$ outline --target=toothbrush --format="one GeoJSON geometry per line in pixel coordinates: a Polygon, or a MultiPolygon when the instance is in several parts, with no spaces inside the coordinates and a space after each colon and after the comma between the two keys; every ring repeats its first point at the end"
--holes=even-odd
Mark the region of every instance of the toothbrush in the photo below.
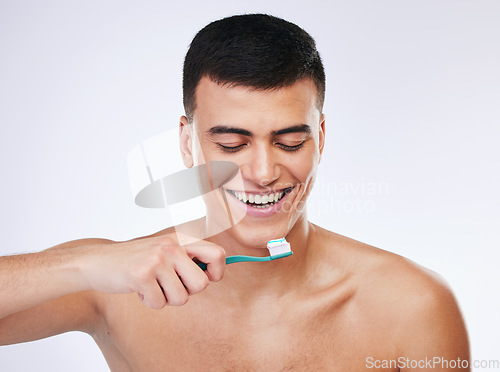
{"type": "MultiPolygon", "coordinates": [[[[272,240],[267,243],[267,247],[270,253],[270,256],[264,257],[249,256],[243,255],[238,255],[226,257],[226,264],[241,262],[263,262],[270,261],[282,258],[289,256],[293,254],[290,245],[285,238],[278,239],[272,240]]],[[[201,262],[197,264],[203,270],[207,270],[207,265],[201,262]]]]}

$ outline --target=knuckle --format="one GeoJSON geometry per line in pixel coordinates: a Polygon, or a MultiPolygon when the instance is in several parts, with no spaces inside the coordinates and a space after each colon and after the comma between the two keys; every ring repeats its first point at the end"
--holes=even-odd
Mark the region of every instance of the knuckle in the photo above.
{"type": "Polygon", "coordinates": [[[135,269],[132,273],[132,275],[136,280],[138,283],[142,285],[150,281],[151,274],[151,270],[147,267],[143,266],[142,266],[135,268],[135,269]]]}
{"type": "Polygon", "coordinates": [[[163,260],[166,257],[176,257],[182,254],[183,252],[183,248],[171,240],[170,242],[163,242],[157,245],[157,252],[159,258],[160,256],[163,260]]]}
{"type": "Polygon", "coordinates": [[[201,281],[201,290],[203,290],[207,288],[209,284],[209,280],[207,276],[205,275],[204,275],[202,280],[201,281]]]}
{"type": "Polygon", "coordinates": [[[182,286],[178,288],[177,295],[179,305],[183,305],[188,302],[189,297],[188,293],[185,287],[183,286],[182,286]]]}
{"type": "Polygon", "coordinates": [[[177,250],[175,246],[171,244],[159,244],[154,248],[156,248],[155,253],[160,257],[167,256],[171,256],[176,253],[177,250]]]}
{"type": "Polygon", "coordinates": [[[207,276],[206,275],[202,275],[204,276],[194,282],[191,287],[191,291],[194,295],[194,293],[198,293],[204,290],[208,287],[209,283],[209,280],[207,276]]]}
{"type": "Polygon", "coordinates": [[[162,249],[157,249],[159,250],[153,251],[149,257],[150,261],[149,260],[148,265],[152,268],[160,268],[160,267],[168,262],[167,257],[161,250],[162,249]]]}
{"type": "Polygon", "coordinates": [[[214,246],[213,249],[207,251],[208,257],[210,257],[210,261],[217,264],[217,265],[221,264],[225,262],[226,254],[225,250],[221,247],[217,246],[214,246]]]}
{"type": "Polygon", "coordinates": [[[138,292],[138,295],[142,303],[148,307],[154,309],[159,309],[163,308],[166,304],[166,300],[161,298],[157,298],[148,294],[145,296],[142,292],[138,292]]]}
{"type": "Polygon", "coordinates": [[[223,271],[219,271],[221,272],[217,272],[211,275],[211,280],[215,282],[216,282],[220,281],[223,277],[223,271]]]}
{"type": "Polygon", "coordinates": [[[189,296],[187,294],[181,298],[179,303],[180,307],[181,305],[185,305],[189,300],[189,296]]]}
{"type": "Polygon", "coordinates": [[[150,302],[148,306],[153,309],[160,310],[166,305],[166,301],[164,300],[155,300],[150,302]]]}
{"type": "Polygon", "coordinates": [[[166,235],[160,235],[162,236],[155,237],[154,240],[157,244],[167,246],[175,245],[176,243],[170,236],[166,235]]]}
{"type": "Polygon", "coordinates": [[[186,291],[185,290],[183,291],[181,293],[181,291],[171,298],[168,299],[168,304],[174,306],[181,306],[187,303],[189,299],[189,297],[186,291]]]}
{"type": "Polygon", "coordinates": [[[216,258],[219,260],[224,260],[226,256],[226,254],[225,250],[221,247],[217,247],[218,249],[216,251],[216,258]]]}
{"type": "Polygon", "coordinates": [[[225,265],[221,265],[219,268],[219,270],[214,270],[213,274],[211,277],[212,281],[216,282],[221,280],[223,278],[225,270],[225,265]]]}
{"type": "Polygon", "coordinates": [[[156,306],[155,309],[159,310],[163,309],[166,305],[166,301],[164,298],[162,301],[157,304],[157,308],[156,306]]]}

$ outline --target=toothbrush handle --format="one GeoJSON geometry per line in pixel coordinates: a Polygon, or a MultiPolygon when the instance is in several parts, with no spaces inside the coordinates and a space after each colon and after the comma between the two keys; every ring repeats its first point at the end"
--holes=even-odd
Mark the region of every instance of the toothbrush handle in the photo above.
{"type": "MultiPolygon", "coordinates": [[[[236,256],[232,256],[226,257],[226,265],[228,264],[240,262],[255,262],[270,261],[269,257],[258,257],[250,256],[238,255],[234,255],[236,256]]],[[[200,268],[205,271],[207,269],[207,265],[202,262],[198,262],[200,263],[197,263],[200,268]]]]}
{"type": "MultiPolygon", "coordinates": [[[[292,255],[292,251],[291,251],[283,253],[272,256],[262,257],[249,256],[243,255],[238,255],[226,257],[226,264],[228,264],[240,262],[264,262],[273,260],[285,257],[292,255]]],[[[201,262],[197,264],[201,269],[205,271],[207,269],[207,265],[205,263],[201,262]]]]}
{"type": "Polygon", "coordinates": [[[204,271],[208,270],[207,269],[207,264],[203,263],[204,262],[200,262],[198,263],[197,263],[200,268],[204,271]]]}

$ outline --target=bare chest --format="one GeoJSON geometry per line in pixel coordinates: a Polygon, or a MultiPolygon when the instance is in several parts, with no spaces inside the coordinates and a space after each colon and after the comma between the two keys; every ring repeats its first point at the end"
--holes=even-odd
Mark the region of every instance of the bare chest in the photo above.
{"type": "Polygon", "coordinates": [[[270,317],[250,317],[245,313],[227,312],[198,306],[194,304],[157,311],[146,308],[142,305],[127,301],[111,310],[106,316],[106,328],[96,340],[113,371],[290,371],[306,371],[314,370],[331,371],[364,370],[367,357],[379,357],[381,351],[379,343],[370,341],[370,335],[360,332],[355,321],[342,315],[342,309],[336,317],[319,312],[287,312],[270,317]]]}

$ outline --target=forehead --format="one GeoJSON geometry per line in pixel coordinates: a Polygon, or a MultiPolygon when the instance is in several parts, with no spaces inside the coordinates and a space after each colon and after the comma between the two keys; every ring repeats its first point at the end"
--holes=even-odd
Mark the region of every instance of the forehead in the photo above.
{"type": "Polygon", "coordinates": [[[263,126],[272,129],[277,129],[281,126],[285,126],[301,124],[308,124],[312,126],[319,121],[320,114],[317,105],[317,89],[312,79],[304,79],[286,87],[268,90],[260,90],[249,87],[224,85],[216,83],[206,77],[202,77],[196,89],[196,106],[193,117],[195,123],[201,127],[217,125],[237,125],[241,127],[246,127],[250,126],[256,129],[263,126]]]}

